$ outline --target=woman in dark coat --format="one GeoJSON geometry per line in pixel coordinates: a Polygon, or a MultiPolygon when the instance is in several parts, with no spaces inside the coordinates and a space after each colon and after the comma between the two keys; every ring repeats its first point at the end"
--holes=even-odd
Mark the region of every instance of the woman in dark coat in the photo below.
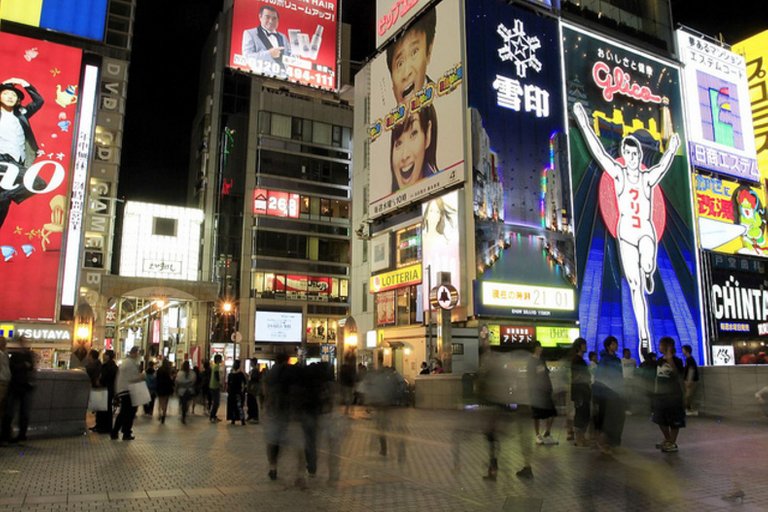
{"type": "Polygon", "coordinates": [[[159,406],[160,421],[164,424],[166,416],[169,399],[174,391],[174,378],[170,363],[166,358],[162,363],[156,374],[156,390],[159,406]]]}
{"type": "Polygon", "coordinates": [[[103,357],[104,360],[101,368],[100,377],[100,385],[107,388],[108,394],[108,411],[97,411],[94,432],[107,434],[111,432],[113,415],[112,406],[115,395],[115,380],[118,369],[117,365],[114,360],[115,355],[113,350],[105,350],[103,357]]]}
{"type": "Polygon", "coordinates": [[[232,370],[228,376],[227,381],[227,391],[228,395],[227,402],[227,418],[233,425],[237,421],[241,421],[242,425],[246,424],[243,407],[244,403],[247,379],[241,368],[240,360],[235,360],[233,364],[232,370]]]}

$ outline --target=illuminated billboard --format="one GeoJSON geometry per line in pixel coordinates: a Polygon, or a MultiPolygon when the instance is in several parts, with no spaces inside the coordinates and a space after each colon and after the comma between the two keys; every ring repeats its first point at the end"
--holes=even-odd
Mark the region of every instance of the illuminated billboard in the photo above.
{"type": "Polygon", "coordinates": [[[0,32],[0,62],[3,73],[0,91],[2,118],[0,125],[0,280],[3,284],[3,292],[0,296],[0,313],[4,319],[55,320],[57,286],[61,263],[69,199],[70,172],[73,154],[73,138],[77,114],[82,53],[77,49],[0,32]]]}
{"type": "Polygon", "coordinates": [[[759,181],[760,177],[757,164],[745,64],[743,57],[705,39],[677,29],[676,35],[679,54],[684,65],[683,72],[688,121],[689,156],[694,166],[746,180],[759,181]]]}
{"type": "Polygon", "coordinates": [[[421,10],[434,0],[376,0],[376,21],[375,25],[376,35],[376,47],[378,48],[392,36],[421,10]]]}
{"type": "Polygon", "coordinates": [[[575,270],[569,171],[567,166],[565,124],[558,22],[497,0],[478,0],[467,3],[467,58],[472,70],[468,85],[472,133],[473,209],[475,228],[477,275],[474,292],[475,314],[486,316],[552,318],[576,321],[575,270]]]}
{"type": "Polygon", "coordinates": [[[464,144],[462,100],[463,66],[461,61],[460,12],[459,0],[445,0],[421,15],[371,63],[369,136],[370,142],[370,217],[375,218],[437,193],[450,186],[464,181],[464,144]]]}
{"type": "Polygon", "coordinates": [[[636,354],[646,350],[655,351],[655,343],[663,336],[671,336],[682,344],[690,344],[697,359],[702,361],[700,313],[697,276],[696,245],[691,204],[691,186],[685,139],[679,68],[675,65],[574,27],[563,25],[563,43],[570,128],[570,152],[574,202],[579,291],[579,317],[582,335],[592,347],[599,347],[606,336],[613,335],[636,354]]]}
{"type": "Polygon", "coordinates": [[[733,50],[745,56],[753,125],[758,164],[762,177],[768,180],[768,31],[764,31],[733,46],[733,50]]]}
{"type": "Polygon", "coordinates": [[[297,343],[301,342],[304,325],[302,319],[302,313],[296,312],[260,311],[257,310],[255,314],[255,342],[297,343]]]}
{"type": "Polygon", "coordinates": [[[337,26],[340,16],[337,0],[235,0],[233,11],[229,67],[259,75],[275,78],[313,87],[329,90],[337,90],[337,26]]]}
{"type": "MultiPolygon", "coordinates": [[[[459,191],[454,191],[422,203],[422,224],[421,231],[422,253],[422,262],[425,287],[428,282],[434,288],[443,283],[438,280],[438,274],[442,272],[450,273],[450,283],[458,290],[460,302],[463,302],[463,297],[461,263],[461,249],[464,245],[461,239],[459,225],[462,212],[459,207],[459,191]]],[[[430,309],[429,292],[423,294],[424,298],[423,304],[425,309],[430,309]]]]}
{"type": "Polygon", "coordinates": [[[95,40],[102,40],[104,36],[107,6],[108,0],[3,0],[0,4],[0,19],[6,20],[31,26],[95,40]]]}
{"type": "Polygon", "coordinates": [[[702,248],[728,254],[745,254],[768,257],[768,243],[766,236],[765,195],[762,189],[730,180],[694,173],[695,201],[698,220],[700,244],[702,248]]]}
{"type": "Polygon", "coordinates": [[[253,191],[253,214],[260,214],[280,217],[299,218],[299,204],[300,198],[299,194],[280,191],[276,191],[258,188],[253,191]]]}
{"type": "Polygon", "coordinates": [[[120,264],[120,276],[172,279],[194,281],[198,279],[201,228],[204,216],[202,210],[130,201],[125,206],[122,237],[120,264]]]}

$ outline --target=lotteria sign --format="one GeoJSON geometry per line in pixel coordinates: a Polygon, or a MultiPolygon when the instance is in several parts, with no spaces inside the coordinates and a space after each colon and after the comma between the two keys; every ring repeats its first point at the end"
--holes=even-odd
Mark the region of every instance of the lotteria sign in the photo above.
{"type": "Polygon", "coordinates": [[[412,285],[419,284],[422,282],[422,267],[420,263],[412,265],[393,271],[373,276],[370,279],[370,292],[375,293],[412,285]]]}

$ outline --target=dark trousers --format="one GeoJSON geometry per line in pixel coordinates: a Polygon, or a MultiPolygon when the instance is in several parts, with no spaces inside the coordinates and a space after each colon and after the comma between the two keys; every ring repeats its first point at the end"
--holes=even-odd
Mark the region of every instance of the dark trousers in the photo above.
{"type": "Polygon", "coordinates": [[[304,438],[304,449],[306,461],[306,468],[309,474],[315,475],[317,468],[317,448],[318,426],[318,417],[316,414],[306,413],[302,415],[301,422],[304,438]]]}
{"type": "Polygon", "coordinates": [[[625,420],[625,402],[620,394],[605,389],[596,399],[597,407],[597,414],[595,420],[595,425],[596,429],[604,434],[611,446],[620,446],[625,420]]]}
{"type": "Polygon", "coordinates": [[[2,430],[0,433],[0,440],[7,441],[11,440],[12,428],[12,424],[17,406],[19,410],[18,423],[19,430],[17,438],[25,439],[28,427],[29,419],[29,408],[30,390],[25,388],[12,386],[9,390],[7,396],[6,405],[2,420],[2,430]]]}
{"type": "Polygon", "coordinates": [[[179,398],[181,413],[182,420],[185,420],[187,415],[188,410],[190,401],[193,399],[193,395],[185,392],[179,398]]]}
{"type": "Polygon", "coordinates": [[[212,419],[217,417],[218,411],[220,404],[221,394],[220,389],[210,389],[211,404],[210,411],[210,418],[212,419]]]}
{"type": "Polygon", "coordinates": [[[114,437],[121,431],[124,436],[131,436],[133,424],[138,407],[133,406],[129,393],[125,393],[120,396],[120,411],[111,432],[114,437]]]}
{"type": "Polygon", "coordinates": [[[248,392],[247,397],[247,420],[254,420],[259,421],[259,413],[257,396],[248,392]]]}
{"type": "Polygon", "coordinates": [[[144,414],[147,415],[153,415],[154,408],[155,402],[157,396],[154,392],[152,393],[151,394],[151,399],[148,403],[143,405],[144,414]]]}

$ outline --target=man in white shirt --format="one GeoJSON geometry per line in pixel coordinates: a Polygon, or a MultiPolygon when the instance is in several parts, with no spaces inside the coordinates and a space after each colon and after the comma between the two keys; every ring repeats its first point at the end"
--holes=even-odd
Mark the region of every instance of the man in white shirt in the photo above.
{"type": "Polygon", "coordinates": [[[251,70],[260,74],[285,78],[287,74],[283,57],[291,54],[288,37],[277,31],[279,23],[279,14],[276,8],[270,5],[262,5],[259,10],[260,27],[244,30],[241,52],[251,70]]]}

